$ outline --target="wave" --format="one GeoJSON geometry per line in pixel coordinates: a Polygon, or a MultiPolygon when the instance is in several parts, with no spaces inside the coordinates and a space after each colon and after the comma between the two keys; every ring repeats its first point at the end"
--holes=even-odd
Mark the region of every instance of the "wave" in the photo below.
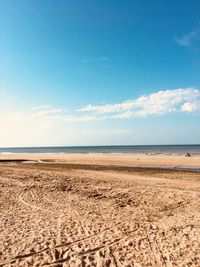
{"type": "Polygon", "coordinates": [[[193,156],[200,155],[200,145],[152,145],[150,146],[89,146],[65,147],[29,147],[7,148],[0,148],[0,154],[4,155],[15,154],[19,153],[24,154],[30,153],[32,154],[36,153],[53,154],[58,154],[62,155],[63,154],[70,153],[77,154],[75,153],[88,154],[100,154],[98,155],[105,154],[116,155],[133,154],[148,155],[152,156],[157,155],[172,155],[176,156],[183,155],[187,152],[193,156]]]}

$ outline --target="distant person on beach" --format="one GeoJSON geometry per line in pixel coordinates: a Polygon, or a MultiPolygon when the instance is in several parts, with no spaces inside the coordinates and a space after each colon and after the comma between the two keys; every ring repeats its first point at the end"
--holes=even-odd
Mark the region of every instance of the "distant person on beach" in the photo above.
{"type": "Polygon", "coordinates": [[[186,152],[185,155],[185,157],[190,157],[191,156],[189,152],[186,152]]]}

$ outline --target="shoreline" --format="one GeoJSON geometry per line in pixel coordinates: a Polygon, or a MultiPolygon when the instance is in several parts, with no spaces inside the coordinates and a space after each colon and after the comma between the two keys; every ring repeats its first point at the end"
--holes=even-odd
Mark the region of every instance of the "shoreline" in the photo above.
{"type": "Polygon", "coordinates": [[[163,168],[169,167],[167,168],[177,167],[192,168],[190,167],[200,168],[200,155],[190,156],[192,157],[186,157],[183,155],[156,155],[134,154],[100,154],[96,153],[92,154],[78,153],[45,153],[14,153],[10,154],[0,154],[0,161],[21,161],[19,160],[28,161],[44,161],[58,163],[75,164],[104,165],[108,165],[140,167],[159,167],[163,168]]]}
{"type": "MultiPolygon", "coordinates": [[[[184,156],[184,153],[157,153],[159,152],[151,153],[137,153],[119,152],[0,152],[0,156],[9,155],[31,155],[102,155],[121,156],[173,156],[184,156]]],[[[194,153],[190,155],[192,156],[190,157],[200,157],[200,153],[194,153]]]]}

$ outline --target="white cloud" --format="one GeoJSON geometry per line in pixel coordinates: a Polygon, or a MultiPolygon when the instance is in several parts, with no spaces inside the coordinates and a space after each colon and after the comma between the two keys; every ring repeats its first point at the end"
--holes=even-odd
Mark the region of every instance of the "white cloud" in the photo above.
{"type": "Polygon", "coordinates": [[[184,35],[180,37],[175,39],[176,41],[179,45],[187,47],[188,46],[193,42],[191,41],[198,40],[200,39],[200,30],[194,30],[186,34],[184,34],[184,35]]]}
{"type": "Polygon", "coordinates": [[[100,56],[102,57],[86,58],[83,59],[82,58],[81,63],[85,64],[89,64],[93,65],[97,67],[104,68],[106,69],[109,68],[110,59],[104,56],[100,56]]]}
{"type": "Polygon", "coordinates": [[[198,101],[192,102],[188,102],[184,103],[181,107],[181,111],[184,112],[194,112],[199,113],[200,111],[200,100],[198,101]]]}
{"type": "Polygon", "coordinates": [[[33,116],[35,113],[35,116],[42,116],[47,114],[56,113],[60,113],[65,112],[67,111],[59,108],[54,108],[48,105],[44,105],[42,106],[36,106],[31,108],[33,116]]]}
{"type": "Polygon", "coordinates": [[[181,89],[159,91],[155,93],[137,98],[132,100],[125,101],[121,103],[114,104],[96,105],[89,105],[78,110],[84,112],[92,112],[96,115],[111,114],[110,118],[128,119],[134,117],[141,117],[153,115],[161,115],[173,112],[199,112],[200,108],[200,91],[194,88],[187,88],[181,89]]]}
{"type": "Polygon", "coordinates": [[[41,110],[36,112],[34,111],[23,113],[18,112],[10,114],[10,119],[14,121],[22,122],[33,121],[42,121],[47,123],[64,122],[86,122],[102,120],[106,117],[104,116],[100,117],[95,115],[89,115],[81,114],[83,115],[75,114],[66,114],[66,111],[62,109],[54,108],[43,109],[43,107],[35,109],[31,108],[31,110],[41,110]]]}
{"type": "Polygon", "coordinates": [[[45,128],[52,127],[56,127],[57,123],[64,125],[71,122],[75,122],[75,123],[100,121],[108,119],[129,119],[137,117],[144,117],[156,115],[162,115],[175,112],[196,113],[200,113],[200,91],[194,88],[184,88],[180,89],[159,91],[151,94],[142,96],[138,98],[114,104],[88,105],[78,110],[68,113],[63,109],[46,106],[40,106],[31,108],[29,112],[22,112],[10,113],[7,117],[11,123],[29,124],[32,123],[41,123],[45,128]]]}
{"type": "Polygon", "coordinates": [[[43,105],[41,106],[35,106],[30,109],[32,110],[38,110],[51,109],[49,105],[43,105]]]}
{"type": "Polygon", "coordinates": [[[105,62],[109,61],[109,58],[108,58],[104,56],[100,56],[102,57],[90,58],[86,58],[81,60],[82,63],[95,62],[105,62]]]}
{"type": "Polygon", "coordinates": [[[100,120],[104,119],[96,116],[80,116],[72,115],[68,115],[64,117],[63,116],[63,121],[68,122],[87,122],[100,120]]]}
{"type": "Polygon", "coordinates": [[[134,115],[135,114],[131,111],[127,111],[125,112],[119,113],[115,115],[112,116],[112,118],[119,119],[128,119],[133,117],[134,115]]]}
{"type": "Polygon", "coordinates": [[[35,112],[31,113],[31,116],[36,117],[42,117],[46,115],[58,113],[62,113],[64,111],[61,109],[48,109],[46,110],[42,110],[38,112],[35,112]]]}

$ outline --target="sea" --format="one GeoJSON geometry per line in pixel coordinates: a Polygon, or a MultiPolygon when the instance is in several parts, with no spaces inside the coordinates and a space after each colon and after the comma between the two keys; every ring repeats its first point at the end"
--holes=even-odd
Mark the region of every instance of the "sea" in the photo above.
{"type": "Polygon", "coordinates": [[[200,155],[200,144],[192,145],[134,145],[100,146],[69,146],[35,147],[14,147],[0,148],[0,154],[23,153],[46,153],[50,154],[57,153],[73,153],[98,154],[96,153],[105,154],[134,154],[157,155],[182,155],[187,152],[193,155],[200,155]]]}

